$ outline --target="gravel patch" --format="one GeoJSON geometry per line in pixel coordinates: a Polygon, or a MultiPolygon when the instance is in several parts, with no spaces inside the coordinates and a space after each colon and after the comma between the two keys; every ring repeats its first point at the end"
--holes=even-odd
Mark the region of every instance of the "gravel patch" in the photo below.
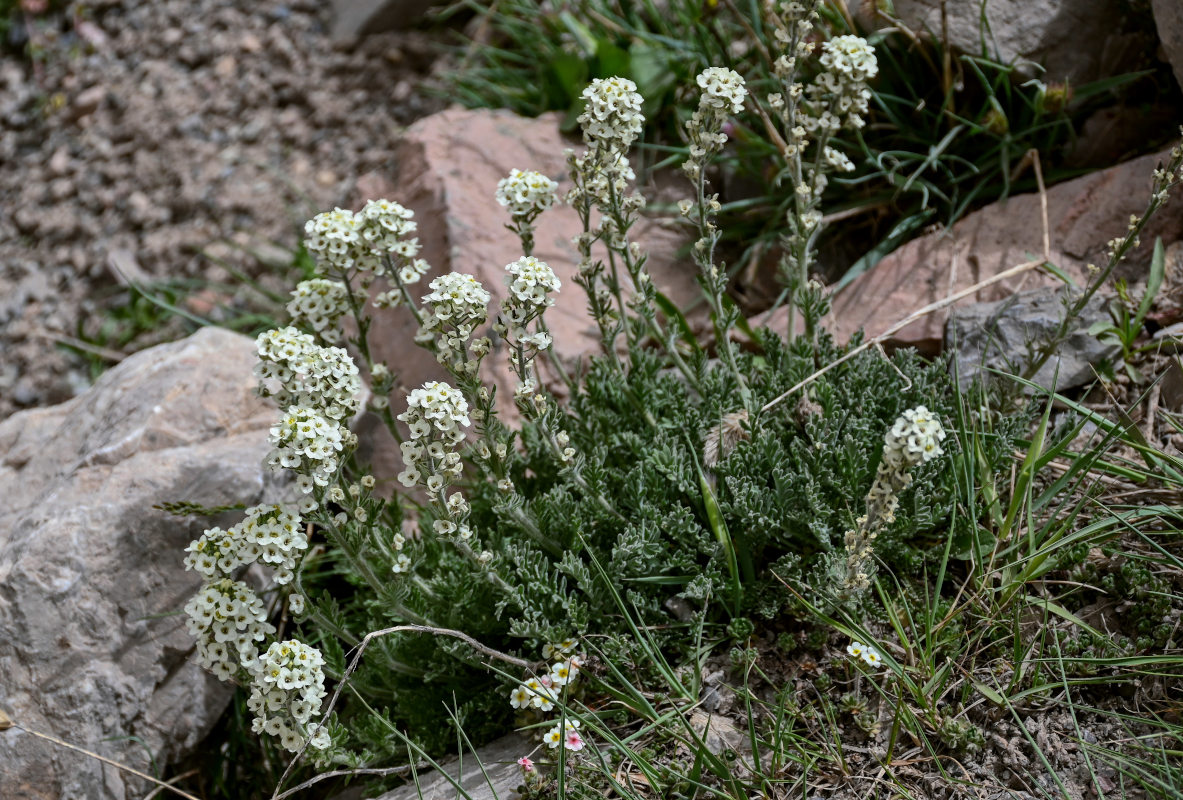
{"type": "MultiPolygon", "coordinates": [[[[7,54],[0,58],[0,349],[0,419],[20,408],[60,402],[86,388],[91,375],[87,360],[59,344],[73,337],[94,337],[108,309],[127,303],[126,283],[168,280],[221,281],[230,275],[210,254],[257,278],[286,260],[282,249],[258,260],[224,242],[273,242],[290,248],[298,242],[298,227],[311,213],[351,201],[366,173],[391,174],[393,145],[404,125],[444,105],[423,90],[434,64],[435,40],[419,31],[372,36],[350,45],[333,45],[326,4],[311,1],[101,0],[86,5],[86,20],[73,7],[60,16],[37,20],[30,31],[40,55],[33,61],[7,54]]],[[[128,350],[155,343],[149,335],[128,350]]],[[[193,312],[208,312],[199,298],[193,312]]]]}

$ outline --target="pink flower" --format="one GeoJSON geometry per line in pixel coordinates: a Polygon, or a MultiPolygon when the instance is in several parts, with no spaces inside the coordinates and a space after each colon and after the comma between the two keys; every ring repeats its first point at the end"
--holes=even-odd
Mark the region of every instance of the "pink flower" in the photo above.
{"type": "Polygon", "coordinates": [[[528,757],[525,756],[517,760],[517,762],[523,771],[527,773],[533,772],[535,769],[534,762],[528,757]]]}
{"type": "Polygon", "coordinates": [[[567,731],[564,744],[567,750],[578,751],[584,747],[584,742],[578,731],[574,730],[567,731]]]}

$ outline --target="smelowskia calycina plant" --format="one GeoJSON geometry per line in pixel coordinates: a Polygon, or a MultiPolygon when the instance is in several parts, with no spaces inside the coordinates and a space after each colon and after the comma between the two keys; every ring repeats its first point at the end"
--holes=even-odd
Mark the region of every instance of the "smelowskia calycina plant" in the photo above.
{"type": "Polygon", "coordinates": [[[839,131],[862,129],[871,94],[867,83],[879,73],[874,49],[862,38],[854,35],[835,36],[821,43],[819,56],[815,35],[822,0],[791,0],[767,5],[775,40],[783,49],[773,63],[773,72],[782,85],[765,98],[768,110],[757,108],[769,135],[785,159],[781,175],[794,197],[786,218],[788,234],[783,238],[781,268],[789,299],[787,338],[795,337],[798,312],[808,341],[816,342],[820,320],[829,311],[829,302],[820,283],[811,278],[810,271],[816,259],[815,244],[824,227],[820,203],[828,182],[828,173],[846,173],[856,169],[848,157],[832,143],[839,131]],[[818,71],[811,81],[804,78],[810,69],[818,71]]]}
{"type": "MultiPolygon", "coordinates": [[[[269,466],[294,474],[299,501],[268,514],[284,514],[284,561],[271,561],[248,536],[231,536],[233,555],[211,577],[212,584],[242,597],[202,604],[240,622],[216,628],[235,650],[210,654],[225,675],[251,686],[260,731],[277,731],[290,751],[316,747],[321,763],[364,765],[446,745],[450,734],[438,722],[442,702],[467,719],[487,719],[491,731],[508,725],[512,709],[481,651],[432,632],[461,630],[492,647],[564,656],[522,679],[532,714],[554,700],[534,687],[578,674],[583,655],[561,643],[594,636],[602,652],[628,656],[618,603],[625,600],[645,625],[669,622],[667,600],[676,595],[711,610],[724,597],[734,614],[749,612],[763,574],[752,566],[834,551],[825,529],[841,530],[842,494],[825,500],[824,517],[804,528],[787,511],[801,505],[790,490],[767,486],[769,477],[793,466],[764,466],[778,451],[754,448],[798,436],[796,423],[758,418],[760,408],[824,354],[772,344],[762,366],[733,347],[727,334],[735,319],[724,299],[724,270],[715,261],[717,198],[706,193],[709,158],[725,145],[724,123],[747,99],[739,74],[714,67],[698,76],[702,98],[688,128],[694,198],[683,210],[699,234],[694,256],[713,316],[717,363],[686,341],[668,312],[659,313],[643,250],[627,236],[644,201],[630,187],[629,149],[639,132],[641,98],[626,78],[597,81],[585,91],[584,153],[568,157],[573,187],[566,198],[580,217],[577,277],[602,336],[602,353],[565,379],[572,394],[567,408],[555,401],[539,374],[538,361],[547,358],[561,371],[543,316],[564,286],[551,267],[532,255],[535,221],[555,203],[556,184],[540,174],[515,170],[497,189],[525,254],[505,265],[505,291],[490,322],[491,293],[472,276],[453,272],[433,279],[417,301],[412,290],[429,270],[419,255],[412,212],[389,200],[370,201],[359,213],[338,209],[318,215],[306,225],[306,246],[316,259],[319,276],[296,287],[290,309],[296,325],[259,336],[261,388],[281,405],[269,466]],[[359,409],[359,370],[339,342],[339,319],[354,316],[359,334],[348,342],[372,380],[370,406],[400,444],[402,490],[383,498],[373,477],[353,463],[356,438],[346,423],[359,409]],[[390,366],[373,361],[365,338],[372,326],[367,306],[405,307],[420,325],[415,341],[433,352],[449,378],[398,390],[390,366]],[[393,631],[351,677],[351,688],[405,725],[412,738],[393,738],[381,719],[347,731],[338,720],[365,718],[369,712],[322,708],[323,676],[340,682],[347,672],[344,649],[393,624],[393,631]],[[278,564],[277,584],[300,636],[267,644],[274,632],[263,604],[234,584],[234,574],[252,558],[278,564]],[[756,409],[749,427],[763,425],[760,439],[728,438],[703,467],[696,455],[722,415],[737,407],[756,409]],[[518,421],[508,426],[481,366],[489,357],[508,358],[518,421]],[[751,518],[739,559],[726,519],[737,528],[751,518]],[[703,468],[720,474],[717,495],[703,468]]],[[[839,404],[857,396],[868,414],[858,428],[866,458],[905,400],[882,387],[902,384],[894,368],[870,357],[860,368],[879,389],[833,384],[818,399],[839,404]]],[[[918,399],[938,385],[943,373],[906,364],[918,399]]],[[[559,717],[566,752],[579,753],[587,737],[559,717]]],[[[675,625],[661,640],[679,651],[675,625]]],[[[786,602],[775,599],[759,613],[772,614],[786,602]]],[[[214,530],[201,552],[226,538],[214,530]]],[[[212,622],[194,632],[208,638],[212,622]]],[[[815,504],[825,493],[809,489],[815,504]]]]}

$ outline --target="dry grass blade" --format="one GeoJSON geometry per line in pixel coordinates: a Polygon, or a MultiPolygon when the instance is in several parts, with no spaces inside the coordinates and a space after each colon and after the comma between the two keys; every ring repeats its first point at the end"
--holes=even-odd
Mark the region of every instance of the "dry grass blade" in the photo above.
{"type": "Polygon", "coordinates": [[[876,336],[853,348],[840,358],[818,370],[763,406],[760,413],[767,412],[804,387],[834,368],[868,349],[879,346],[900,331],[923,317],[945,308],[990,286],[1017,276],[1038,267],[1051,262],[1047,194],[1038,157],[1034,155],[1033,160],[1041,203],[1042,241],[1044,250],[1041,258],[1021,263],[993,276],[914,311],[876,336]]]}
{"type": "Polygon", "coordinates": [[[58,746],[81,753],[89,757],[150,782],[163,789],[190,800],[201,800],[195,796],[157,779],[152,776],[116,761],[48,734],[42,733],[25,727],[14,721],[4,712],[0,710],[0,731],[16,728],[35,737],[48,741],[58,746]]]}

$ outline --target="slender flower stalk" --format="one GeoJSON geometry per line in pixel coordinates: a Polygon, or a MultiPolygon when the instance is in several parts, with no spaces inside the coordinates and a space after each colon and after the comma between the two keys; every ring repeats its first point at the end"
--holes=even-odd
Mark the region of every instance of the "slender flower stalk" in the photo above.
{"type": "Polygon", "coordinates": [[[856,521],[856,527],[845,534],[845,557],[839,565],[837,580],[839,596],[846,601],[868,589],[874,570],[873,544],[880,532],[895,519],[900,494],[912,483],[911,469],[944,454],[940,443],[947,436],[939,420],[922,405],[903,412],[885,436],[883,452],[872,486],[865,499],[866,513],[856,521]]]}
{"type": "Polygon", "coordinates": [[[782,81],[782,91],[770,94],[765,100],[781,121],[785,174],[793,189],[793,202],[786,219],[789,229],[781,268],[790,296],[787,336],[791,341],[795,334],[797,312],[801,312],[806,338],[816,342],[818,320],[829,310],[820,285],[810,279],[810,270],[816,256],[813,248],[822,229],[821,198],[827,185],[827,172],[851,172],[855,165],[840,151],[831,146],[831,140],[841,129],[862,129],[871,93],[866,83],[877,75],[878,67],[874,52],[864,39],[850,35],[834,37],[822,45],[818,65],[822,69],[810,83],[802,82],[803,68],[817,50],[811,38],[819,18],[820,0],[791,0],[779,3],[779,14],[774,15],[775,37],[784,50],[774,63],[774,74],[782,81]]]}
{"type": "Polygon", "coordinates": [[[727,141],[724,126],[730,116],[742,111],[747,92],[742,76],[726,68],[710,67],[697,76],[697,83],[702,91],[698,108],[687,123],[690,157],[683,165],[683,170],[694,185],[696,196],[693,201],[682,201],[679,209],[697,226],[699,237],[693,248],[693,257],[699,268],[699,280],[711,310],[717,352],[732,372],[745,409],[751,405],[751,393],[736,360],[736,348],[728,333],[738,317],[738,310],[727,310],[723,300],[727,287],[726,270],[715,263],[715,251],[722,234],[712,220],[720,208],[717,194],[707,195],[706,167],[711,157],[721,152],[727,141]]]}

